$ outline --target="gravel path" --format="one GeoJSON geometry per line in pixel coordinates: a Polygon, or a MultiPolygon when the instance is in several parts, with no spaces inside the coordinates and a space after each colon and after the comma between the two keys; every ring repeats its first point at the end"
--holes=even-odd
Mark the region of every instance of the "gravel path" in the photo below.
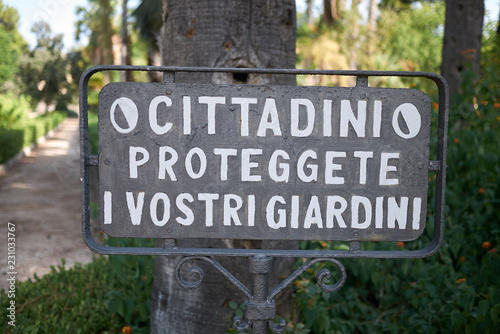
{"type": "Polygon", "coordinates": [[[20,163],[0,179],[0,290],[7,286],[7,274],[9,270],[7,264],[7,222],[15,224],[17,280],[23,281],[33,277],[35,273],[40,276],[50,272],[50,266],[61,264],[61,258],[65,258],[68,267],[76,262],[89,263],[94,255],[83,242],[80,224],[80,187],[78,118],[68,118],[61,125],[58,131],[33,151],[30,156],[22,159],[20,163]]]}

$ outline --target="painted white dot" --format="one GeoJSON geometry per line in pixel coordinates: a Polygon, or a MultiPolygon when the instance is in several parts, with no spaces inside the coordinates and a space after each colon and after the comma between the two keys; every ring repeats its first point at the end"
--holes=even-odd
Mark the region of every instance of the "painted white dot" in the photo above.
{"type": "Polygon", "coordinates": [[[404,103],[399,106],[395,110],[393,115],[392,124],[393,128],[397,135],[404,139],[408,139],[413,138],[418,135],[421,127],[421,116],[417,108],[411,103],[404,103]],[[404,133],[399,126],[399,115],[401,115],[406,124],[408,129],[408,133],[404,133]]]}
{"type": "Polygon", "coordinates": [[[135,128],[137,124],[138,120],[138,111],[137,107],[134,102],[130,99],[126,97],[120,97],[114,101],[110,109],[110,116],[111,122],[115,129],[119,132],[125,134],[132,132],[135,128]],[[118,106],[119,106],[128,124],[128,128],[123,128],[117,124],[115,117],[116,110],[118,106]]]}

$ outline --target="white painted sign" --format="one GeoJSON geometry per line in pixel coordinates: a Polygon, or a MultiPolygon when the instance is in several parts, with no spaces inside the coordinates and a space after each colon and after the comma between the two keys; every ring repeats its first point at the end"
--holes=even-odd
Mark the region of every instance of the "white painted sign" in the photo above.
{"type": "Polygon", "coordinates": [[[430,125],[430,99],[418,90],[401,89],[265,86],[223,86],[192,84],[139,83],[113,83],[104,87],[99,98],[99,138],[100,218],[102,230],[111,235],[129,237],[182,238],[355,240],[413,240],[422,233],[426,219],[430,125]]]}

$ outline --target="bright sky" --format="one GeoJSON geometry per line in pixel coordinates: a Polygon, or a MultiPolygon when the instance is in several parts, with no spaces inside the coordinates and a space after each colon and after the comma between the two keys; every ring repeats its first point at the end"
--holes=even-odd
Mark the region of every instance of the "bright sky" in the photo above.
{"type": "MultiPolygon", "coordinates": [[[[50,25],[53,32],[65,34],[63,40],[66,52],[77,45],[74,38],[75,34],[75,29],[76,15],[75,11],[77,6],[87,6],[87,0],[3,0],[4,4],[14,7],[20,12],[20,33],[28,42],[32,47],[36,43],[35,36],[30,30],[33,23],[40,20],[47,21],[50,25]]],[[[498,20],[500,5],[500,0],[486,0],[485,3],[489,21],[498,20]]],[[[302,11],[305,7],[305,0],[297,0],[297,8],[302,11]]],[[[129,3],[129,8],[134,8],[140,0],[131,0],[129,3]]],[[[321,0],[315,0],[315,6],[321,5],[321,0]]],[[[84,39],[80,42],[84,45],[87,41],[84,39]]]]}

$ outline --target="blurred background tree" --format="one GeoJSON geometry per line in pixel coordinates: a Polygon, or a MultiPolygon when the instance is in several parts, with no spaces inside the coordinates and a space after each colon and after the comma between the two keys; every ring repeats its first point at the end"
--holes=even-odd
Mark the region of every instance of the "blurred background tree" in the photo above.
{"type": "Polygon", "coordinates": [[[65,104],[70,102],[73,96],[67,76],[69,67],[69,63],[67,57],[62,54],[62,34],[53,35],[50,28],[49,24],[45,22],[37,22],[32,26],[32,31],[36,36],[37,40],[37,44],[29,53],[21,55],[18,75],[22,84],[23,90],[27,95],[31,97],[31,103],[34,108],[39,102],[44,102],[46,107],[57,102],[65,104]]]}
{"type": "MultiPolygon", "coordinates": [[[[140,38],[144,40],[147,46],[147,66],[161,66],[161,61],[160,50],[159,46],[160,32],[163,25],[163,19],[162,15],[163,9],[163,5],[162,0],[143,0],[132,13],[132,16],[135,21],[134,26],[137,31],[140,38]]],[[[154,72],[148,72],[148,74],[150,81],[161,81],[161,77],[160,73],[154,72]]]]}
{"type": "Polygon", "coordinates": [[[28,44],[18,32],[19,18],[18,12],[12,7],[7,6],[0,0],[0,94],[9,91],[14,90],[15,86],[11,80],[18,71],[19,61],[20,56],[27,51],[28,44]]]}
{"type": "MultiPolygon", "coordinates": [[[[86,50],[91,62],[96,65],[107,64],[119,64],[115,61],[113,37],[116,35],[116,28],[112,23],[112,17],[115,12],[116,3],[111,0],[89,0],[87,7],[76,7],[78,19],[76,23],[77,28],[76,33],[76,40],[80,39],[82,33],[88,34],[89,40],[86,50]]],[[[104,72],[104,79],[105,83],[112,82],[110,72],[104,72]]]]}
{"type": "Polygon", "coordinates": [[[463,72],[470,68],[475,74],[475,79],[479,78],[480,72],[481,46],[482,38],[483,20],[485,12],[483,0],[455,0],[447,2],[443,52],[443,60],[441,66],[441,73],[448,81],[451,95],[455,94],[459,88],[463,72]]]}

